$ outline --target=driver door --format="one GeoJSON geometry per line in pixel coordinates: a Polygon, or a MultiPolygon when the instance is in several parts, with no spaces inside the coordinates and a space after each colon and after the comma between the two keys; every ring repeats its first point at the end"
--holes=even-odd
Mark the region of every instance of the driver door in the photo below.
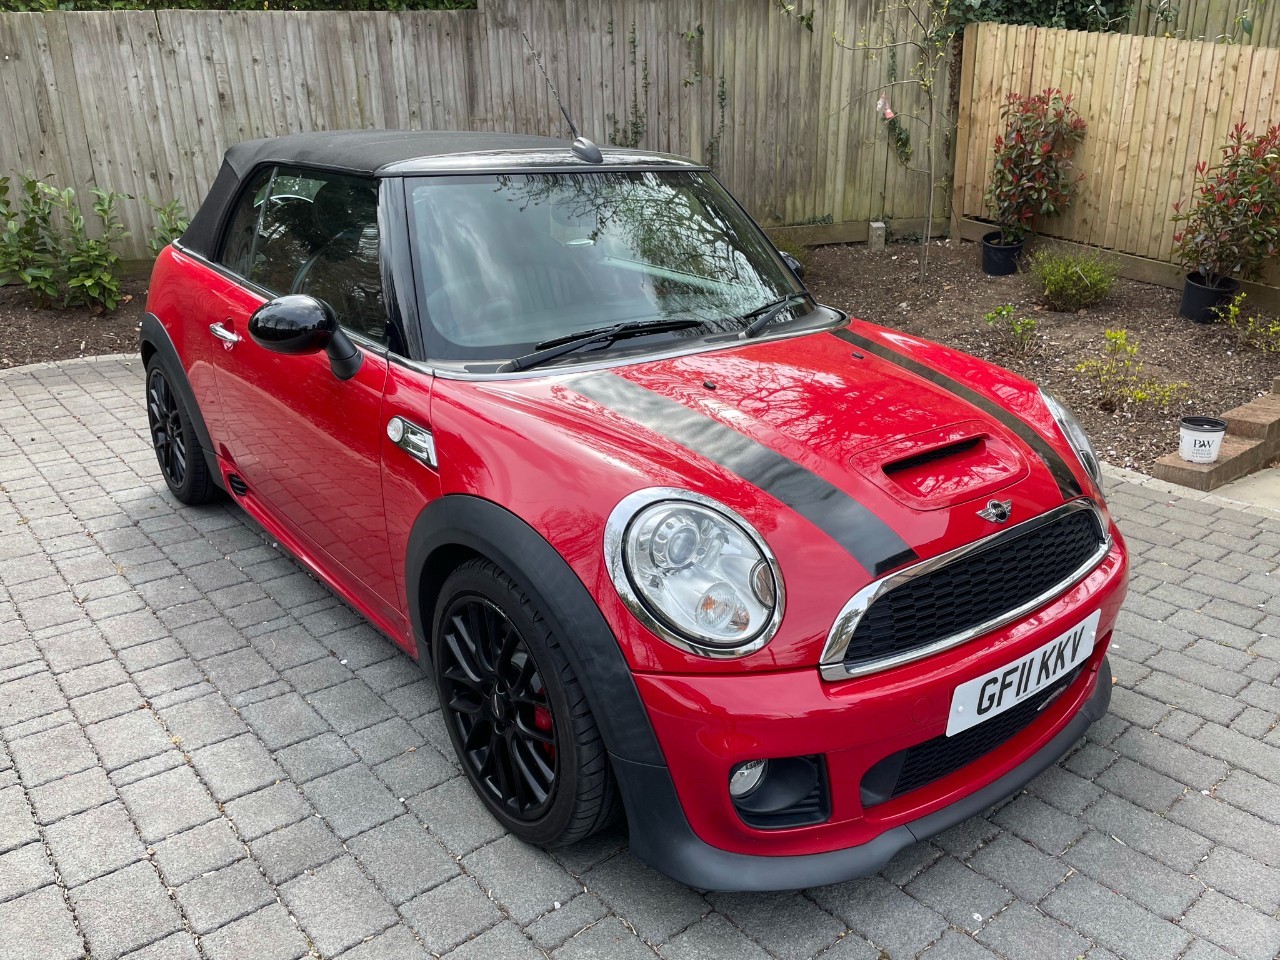
{"type": "Polygon", "coordinates": [[[325,172],[275,168],[264,188],[246,190],[224,244],[223,265],[243,278],[233,302],[227,302],[222,332],[212,331],[224,343],[216,373],[224,421],[222,458],[247,488],[240,501],[307,559],[363,602],[385,628],[402,626],[387,547],[380,460],[381,414],[388,365],[379,347],[386,344],[388,328],[379,278],[376,181],[325,172]],[[325,352],[287,357],[260,346],[248,336],[248,318],[267,298],[301,292],[328,302],[364,357],[357,375],[344,382],[334,376],[325,352]]]}

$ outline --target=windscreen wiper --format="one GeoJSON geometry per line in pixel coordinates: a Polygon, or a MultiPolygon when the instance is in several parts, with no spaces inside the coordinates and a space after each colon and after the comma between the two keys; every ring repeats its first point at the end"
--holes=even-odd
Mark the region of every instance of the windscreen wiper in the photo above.
{"type": "Polygon", "coordinates": [[[570,336],[546,341],[538,344],[534,352],[512,359],[498,368],[498,372],[510,372],[528,369],[559,357],[593,345],[609,343],[620,339],[652,333],[680,330],[700,326],[704,321],[688,318],[644,321],[631,321],[570,336]]]}
{"type": "Polygon", "coordinates": [[[770,302],[740,318],[744,320],[754,317],[739,335],[739,339],[748,339],[757,335],[785,309],[797,300],[803,300],[808,295],[800,293],[792,293],[770,302]]]}

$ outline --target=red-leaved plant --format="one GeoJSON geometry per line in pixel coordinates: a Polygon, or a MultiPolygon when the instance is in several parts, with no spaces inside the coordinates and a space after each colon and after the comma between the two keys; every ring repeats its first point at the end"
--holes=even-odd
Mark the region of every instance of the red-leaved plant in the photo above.
{"type": "Polygon", "coordinates": [[[1230,279],[1250,279],[1280,250],[1280,123],[1260,134],[1251,134],[1244,124],[1237,124],[1230,132],[1218,163],[1211,168],[1205,160],[1196,165],[1192,202],[1185,204],[1181,201],[1174,204],[1173,222],[1181,226],[1174,236],[1174,254],[1188,271],[1200,274],[1205,285],[1222,288],[1230,279]]]}
{"type": "Polygon", "coordinates": [[[1009,95],[1000,111],[1006,132],[996,136],[994,143],[994,169],[985,196],[986,206],[999,225],[1002,244],[1015,244],[1026,238],[1035,216],[1059,213],[1069,205],[1084,174],[1073,175],[1072,155],[1086,134],[1086,123],[1072,107],[1073,96],[1049,87],[1037,95],[1028,97],[1015,93],[1009,95]]]}

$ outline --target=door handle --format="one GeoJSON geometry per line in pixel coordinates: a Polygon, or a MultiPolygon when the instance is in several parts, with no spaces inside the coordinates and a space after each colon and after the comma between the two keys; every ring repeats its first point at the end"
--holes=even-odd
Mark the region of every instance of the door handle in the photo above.
{"type": "Polygon", "coordinates": [[[222,341],[225,349],[230,350],[236,343],[240,342],[241,337],[232,331],[226,328],[221,321],[210,325],[209,329],[211,334],[222,341]]]}

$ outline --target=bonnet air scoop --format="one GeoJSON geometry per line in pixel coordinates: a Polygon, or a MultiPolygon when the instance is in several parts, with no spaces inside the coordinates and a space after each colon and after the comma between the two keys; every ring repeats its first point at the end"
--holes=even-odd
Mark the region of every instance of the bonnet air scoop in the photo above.
{"type": "Polygon", "coordinates": [[[897,501],[916,510],[936,510],[990,495],[1025,478],[1029,472],[1028,465],[1017,447],[993,424],[970,420],[904,437],[855,454],[851,464],[861,474],[897,501]]]}

